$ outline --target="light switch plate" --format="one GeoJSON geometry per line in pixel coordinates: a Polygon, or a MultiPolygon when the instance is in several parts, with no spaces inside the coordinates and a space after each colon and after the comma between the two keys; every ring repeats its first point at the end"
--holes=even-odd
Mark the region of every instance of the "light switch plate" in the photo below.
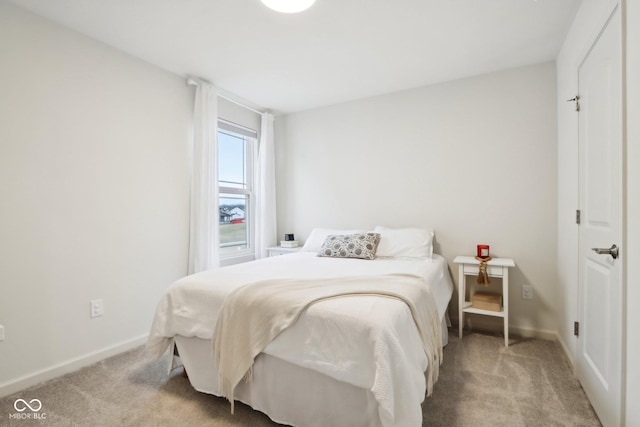
{"type": "Polygon", "coordinates": [[[0,342],[5,340],[5,333],[4,326],[2,325],[0,325],[0,342]]]}

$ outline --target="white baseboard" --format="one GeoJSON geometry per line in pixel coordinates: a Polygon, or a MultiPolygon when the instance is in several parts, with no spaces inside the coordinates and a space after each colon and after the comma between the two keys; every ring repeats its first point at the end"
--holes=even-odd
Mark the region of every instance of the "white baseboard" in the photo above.
{"type": "Polygon", "coordinates": [[[565,342],[559,334],[557,334],[557,340],[560,345],[562,352],[572,371],[575,377],[576,370],[575,372],[575,364],[573,356],[569,350],[568,347],[565,342]]]}
{"type": "MultiPolygon", "coordinates": [[[[475,330],[499,333],[503,333],[503,324],[502,319],[494,318],[488,319],[484,319],[485,316],[478,316],[478,317],[471,319],[467,317],[465,320],[465,330],[475,330]]],[[[552,341],[557,341],[558,337],[557,331],[553,331],[528,328],[510,324],[509,327],[509,334],[526,338],[537,338],[552,341]]]]}
{"type": "Polygon", "coordinates": [[[511,334],[520,336],[526,338],[537,338],[552,341],[556,341],[558,337],[557,332],[555,331],[541,330],[525,328],[509,325],[509,332],[511,336],[511,334]]]}
{"type": "Polygon", "coordinates": [[[64,375],[123,352],[130,350],[144,344],[148,337],[148,333],[144,335],[134,338],[70,360],[39,371],[33,373],[0,385],[0,398],[25,389],[38,384],[64,375]]]}

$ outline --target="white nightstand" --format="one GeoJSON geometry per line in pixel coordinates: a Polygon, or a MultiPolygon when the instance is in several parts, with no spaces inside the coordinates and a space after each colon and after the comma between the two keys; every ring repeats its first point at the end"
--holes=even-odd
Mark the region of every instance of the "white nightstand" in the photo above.
{"type": "Polygon", "coordinates": [[[267,252],[267,256],[270,257],[287,254],[292,253],[294,253],[300,251],[302,247],[289,248],[285,248],[280,246],[276,246],[272,247],[268,247],[266,248],[267,252]]]}
{"type": "Polygon", "coordinates": [[[509,311],[508,278],[509,268],[515,267],[515,263],[513,259],[507,258],[494,258],[487,263],[487,273],[489,277],[493,277],[502,278],[502,295],[503,305],[501,311],[494,311],[481,309],[472,307],[471,299],[475,290],[473,286],[470,290],[470,295],[469,300],[465,300],[466,288],[466,276],[469,275],[477,276],[480,262],[471,256],[457,256],[454,260],[454,264],[459,264],[459,280],[458,299],[459,315],[458,319],[459,323],[459,337],[462,338],[465,313],[471,313],[504,318],[504,328],[505,346],[508,346],[508,317],[509,311]]]}

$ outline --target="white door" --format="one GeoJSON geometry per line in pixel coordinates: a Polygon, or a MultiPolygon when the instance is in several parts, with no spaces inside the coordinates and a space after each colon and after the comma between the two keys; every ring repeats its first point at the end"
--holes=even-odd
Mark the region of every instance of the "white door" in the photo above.
{"type": "Polygon", "coordinates": [[[580,250],[579,271],[579,330],[576,369],[580,381],[604,427],[620,426],[621,418],[622,308],[622,273],[621,258],[608,254],[598,254],[593,248],[609,249],[614,244],[620,247],[622,240],[622,127],[621,18],[617,6],[579,68],[579,81],[580,109],[579,113],[580,195],[581,223],[579,227],[580,250]]]}

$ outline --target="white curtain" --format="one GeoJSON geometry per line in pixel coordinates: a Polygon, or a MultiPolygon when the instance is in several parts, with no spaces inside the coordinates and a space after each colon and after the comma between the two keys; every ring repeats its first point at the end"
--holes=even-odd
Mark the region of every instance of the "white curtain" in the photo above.
{"type": "Polygon", "coordinates": [[[277,241],[276,200],[275,161],[274,132],[274,118],[272,114],[266,113],[262,113],[261,130],[258,153],[258,159],[257,163],[255,192],[256,196],[256,237],[255,241],[256,247],[256,258],[263,258],[267,256],[266,248],[275,245],[277,241]]]}
{"type": "Polygon", "coordinates": [[[219,250],[218,246],[219,224],[218,174],[217,157],[217,88],[209,83],[189,79],[188,83],[196,86],[194,114],[194,126],[193,141],[190,152],[190,231],[188,265],[188,273],[191,274],[217,267],[219,263],[219,250]]]}

